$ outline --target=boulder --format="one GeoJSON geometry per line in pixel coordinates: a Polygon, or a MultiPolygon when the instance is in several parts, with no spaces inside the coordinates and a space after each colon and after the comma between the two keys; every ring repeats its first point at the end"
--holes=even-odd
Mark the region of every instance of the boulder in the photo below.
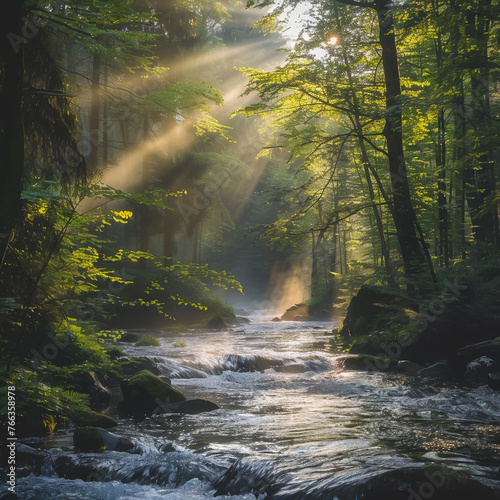
{"type": "Polygon", "coordinates": [[[341,335],[355,337],[366,335],[374,328],[377,317],[387,311],[388,306],[392,309],[397,308],[403,310],[403,308],[418,310],[418,304],[405,297],[400,296],[398,292],[385,287],[381,287],[372,285],[363,285],[359,290],[356,296],[352,298],[347,310],[343,325],[340,331],[341,335]]]}
{"type": "Polygon", "coordinates": [[[281,322],[282,320],[282,319],[278,317],[275,317],[270,321],[275,322],[281,322]]]}
{"type": "Polygon", "coordinates": [[[88,426],[89,427],[82,427],[75,429],[73,436],[73,440],[76,451],[89,452],[101,452],[106,449],[106,445],[98,429],[97,428],[88,426]]]}
{"type": "Polygon", "coordinates": [[[161,409],[166,412],[180,413],[189,414],[196,414],[204,412],[208,412],[220,409],[218,405],[212,402],[206,400],[200,399],[193,399],[189,400],[186,400],[178,403],[163,405],[161,409]]]}
{"type": "Polygon", "coordinates": [[[408,360],[402,360],[397,363],[396,371],[400,373],[415,374],[415,375],[419,373],[419,371],[423,369],[424,367],[418,364],[408,360]]]}
{"type": "Polygon", "coordinates": [[[134,446],[131,440],[117,435],[106,430],[101,428],[96,428],[102,438],[107,450],[123,452],[131,450],[134,446]]]}
{"type": "Polygon", "coordinates": [[[286,310],[286,312],[279,318],[283,321],[292,321],[297,316],[308,316],[309,314],[309,306],[306,304],[297,304],[286,310]]]}
{"type": "Polygon", "coordinates": [[[345,370],[362,371],[388,371],[390,367],[390,359],[375,356],[367,355],[358,355],[342,358],[339,360],[343,369],[345,370]]]}
{"type": "Polygon", "coordinates": [[[496,390],[500,390],[500,373],[489,373],[487,382],[489,387],[496,390]]]}
{"type": "Polygon", "coordinates": [[[228,328],[228,325],[222,316],[218,311],[207,318],[204,324],[205,327],[211,329],[223,329],[228,328]]]}
{"type": "Polygon", "coordinates": [[[187,399],[182,393],[163,380],[158,377],[148,370],[142,370],[134,375],[129,379],[122,381],[121,388],[126,407],[132,412],[150,413],[161,405],[175,403],[183,401],[187,399]]]}
{"type": "Polygon", "coordinates": [[[500,363],[500,337],[475,344],[467,345],[457,350],[457,358],[465,364],[478,358],[485,356],[494,360],[495,362],[500,363]]]}
{"type": "Polygon", "coordinates": [[[452,376],[452,370],[450,365],[447,360],[441,360],[436,363],[428,367],[421,369],[418,373],[421,377],[442,378],[447,378],[452,376]]]}
{"type": "Polygon", "coordinates": [[[485,385],[488,383],[488,374],[495,371],[496,365],[495,361],[490,358],[483,356],[468,363],[465,374],[465,378],[470,381],[476,384],[485,385]]]}
{"type": "Polygon", "coordinates": [[[24,444],[18,443],[16,445],[16,467],[25,467],[35,471],[39,473],[43,462],[47,455],[47,452],[38,450],[24,444]]]}

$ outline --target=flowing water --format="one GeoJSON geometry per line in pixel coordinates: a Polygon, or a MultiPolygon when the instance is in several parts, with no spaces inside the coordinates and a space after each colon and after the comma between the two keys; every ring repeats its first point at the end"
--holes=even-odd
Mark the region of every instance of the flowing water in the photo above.
{"type": "MultiPolygon", "coordinates": [[[[173,500],[214,498],[254,499],[275,493],[276,498],[301,498],[335,499],[335,491],[346,491],[382,471],[432,462],[442,463],[470,474],[500,491],[498,472],[500,465],[500,394],[486,387],[470,388],[453,381],[435,381],[408,375],[342,371],[337,363],[340,355],[329,348],[327,335],[334,324],[314,322],[272,322],[252,317],[252,323],[220,331],[152,332],[160,339],[161,347],[135,347],[125,344],[121,346],[129,355],[150,357],[172,384],[191,398],[203,398],[217,403],[221,409],[196,415],[157,415],[143,419],[121,419],[113,432],[130,438],[136,444],[134,452],[77,453],[72,450],[71,431],[58,431],[51,442],[39,475],[17,480],[20,498],[28,500],[42,499],[173,500]]],[[[349,494],[340,498],[358,498],[349,494]]]]}

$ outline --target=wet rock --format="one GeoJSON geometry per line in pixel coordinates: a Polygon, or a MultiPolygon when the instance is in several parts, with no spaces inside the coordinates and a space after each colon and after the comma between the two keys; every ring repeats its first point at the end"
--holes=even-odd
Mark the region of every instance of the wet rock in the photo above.
{"type": "Polygon", "coordinates": [[[470,381],[476,384],[482,385],[486,385],[488,382],[488,374],[495,371],[496,364],[494,360],[485,356],[483,356],[468,363],[465,374],[465,378],[470,381]]]}
{"type": "Polygon", "coordinates": [[[447,360],[442,360],[430,366],[419,371],[418,374],[423,377],[440,378],[449,378],[452,374],[452,370],[450,365],[447,360]]]}
{"type": "Polygon", "coordinates": [[[239,460],[231,466],[216,480],[211,484],[215,490],[215,497],[222,495],[242,495],[251,493],[257,497],[274,498],[273,494],[279,491],[290,479],[284,474],[274,470],[274,464],[267,462],[246,462],[239,460]]]}
{"type": "Polygon", "coordinates": [[[489,387],[496,390],[500,390],[500,373],[489,373],[487,383],[489,387]]]}
{"type": "Polygon", "coordinates": [[[282,319],[278,317],[275,317],[270,321],[275,322],[281,322],[282,320],[282,319]]]}
{"type": "Polygon", "coordinates": [[[161,405],[175,403],[183,401],[187,399],[182,393],[152,373],[148,370],[142,370],[127,380],[122,381],[121,385],[121,389],[125,404],[132,413],[150,413],[161,405]]]}
{"type": "Polygon", "coordinates": [[[408,360],[402,360],[397,363],[396,371],[400,373],[415,374],[415,375],[419,373],[424,367],[418,364],[408,360]]]}
{"type": "Polygon", "coordinates": [[[200,399],[192,399],[176,403],[162,406],[162,410],[166,412],[182,413],[189,414],[195,414],[199,413],[213,411],[221,408],[218,405],[212,402],[206,400],[200,399]]]}
{"type": "Polygon", "coordinates": [[[27,445],[18,443],[16,446],[16,467],[28,467],[36,471],[39,471],[44,460],[48,453],[33,448],[27,445]]]}
{"type": "Polygon", "coordinates": [[[345,370],[362,371],[388,371],[390,367],[390,359],[375,356],[367,355],[357,355],[355,356],[350,356],[339,360],[343,369],[345,370]]]}
{"type": "Polygon", "coordinates": [[[432,500],[469,500],[473,499],[494,500],[495,496],[493,489],[462,471],[457,471],[448,467],[436,464],[431,464],[420,467],[410,467],[379,472],[368,470],[362,470],[343,477],[326,478],[302,485],[288,485],[274,496],[272,500],[323,500],[327,499],[346,500],[352,500],[357,498],[365,500],[419,500],[432,498],[432,500]]]}
{"type": "Polygon", "coordinates": [[[16,470],[16,476],[19,478],[24,478],[29,476],[33,471],[31,467],[27,466],[23,467],[17,467],[16,470]]]}
{"type": "Polygon", "coordinates": [[[96,428],[103,440],[107,450],[117,451],[122,452],[128,451],[134,448],[133,442],[127,438],[119,436],[104,429],[100,428],[96,428]]]}
{"type": "Polygon", "coordinates": [[[93,481],[103,481],[107,477],[109,472],[106,470],[101,470],[92,456],[86,458],[85,455],[61,455],[54,459],[54,469],[59,477],[72,480],[81,479],[86,482],[93,481]]]}
{"type": "Polygon", "coordinates": [[[106,449],[106,445],[98,429],[94,427],[84,427],[75,429],[73,436],[73,440],[76,451],[89,452],[101,452],[106,449]]]}

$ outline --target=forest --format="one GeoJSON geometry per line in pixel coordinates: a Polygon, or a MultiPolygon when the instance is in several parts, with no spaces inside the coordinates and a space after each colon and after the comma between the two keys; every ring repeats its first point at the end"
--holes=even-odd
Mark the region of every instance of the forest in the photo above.
{"type": "Polygon", "coordinates": [[[392,500],[500,499],[500,2],[489,0],[21,0],[6,3],[0,25],[0,361],[1,424],[0,499],[203,499],[392,500]]]}

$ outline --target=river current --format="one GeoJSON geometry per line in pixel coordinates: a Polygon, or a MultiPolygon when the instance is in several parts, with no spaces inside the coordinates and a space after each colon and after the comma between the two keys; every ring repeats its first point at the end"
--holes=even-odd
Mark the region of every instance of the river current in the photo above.
{"type": "Polygon", "coordinates": [[[135,444],[135,452],[76,453],[72,447],[72,431],[60,429],[47,444],[48,455],[39,474],[18,479],[17,490],[20,498],[28,500],[132,500],[176,500],[222,498],[253,500],[267,497],[255,491],[278,492],[276,498],[313,498],[333,500],[338,486],[348,488],[381,471],[435,462],[466,472],[500,491],[500,393],[486,387],[465,387],[461,381],[441,381],[400,374],[341,371],[338,360],[341,355],[330,348],[328,341],[333,324],[316,322],[270,322],[253,316],[250,323],[219,331],[186,330],[182,332],[154,331],[161,343],[161,347],[135,347],[128,343],[119,345],[128,355],[150,357],[165,376],[189,397],[206,399],[219,404],[220,410],[196,415],[157,415],[141,420],[121,418],[114,433],[130,438],[135,444]],[[59,477],[61,463],[65,463],[66,479],[59,477]]]}

